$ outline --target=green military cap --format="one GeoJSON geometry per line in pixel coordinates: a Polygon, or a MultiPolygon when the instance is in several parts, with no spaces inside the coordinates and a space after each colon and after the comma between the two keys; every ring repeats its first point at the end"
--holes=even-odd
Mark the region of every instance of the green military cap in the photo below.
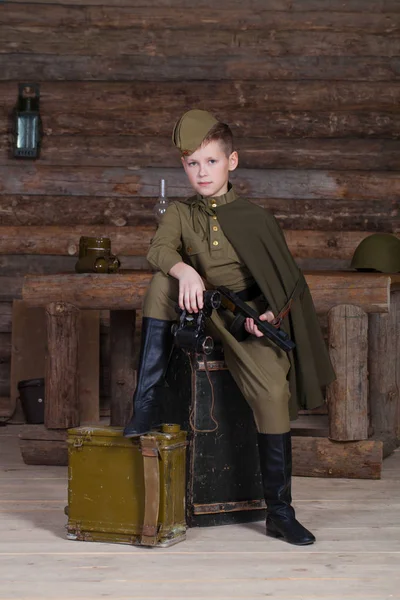
{"type": "Polygon", "coordinates": [[[177,122],[173,130],[172,139],[175,146],[180,150],[182,154],[191,154],[199,147],[208,133],[214,125],[218,123],[217,119],[207,111],[196,109],[192,109],[185,113],[177,122]]]}
{"type": "Polygon", "coordinates": [[[395,273],[400,272],[400,240],[397,236],[387,233],[377,233],[369,236],[360,242],[354,253],[351,263],[351,267],[360,270],[368,270],[377,271],[385,273],[395,273]]]}

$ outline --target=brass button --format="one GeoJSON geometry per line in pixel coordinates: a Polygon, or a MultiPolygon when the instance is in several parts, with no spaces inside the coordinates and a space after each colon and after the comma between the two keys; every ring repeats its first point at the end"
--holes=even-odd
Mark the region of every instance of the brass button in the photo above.
{"type": "Polygon", "coordinates": [[[217,207],[217,204],[216,203],[212,203],[211,206],[213,208],[217,207]]]}
{"type": "Polygon", "coordinates": [[[216,246],[220,245],[219,244],[219,242],[217,241],[213,241],[213,245],[216,246]]]}
{"type": "Polygon", "coordinates": [[[191,247],[187,247],[187,252],[191,252],[192,250],[192,248],[191,247]]]}
{"type": "Polygon", "coordinates": [[[215,214],[214,216],[213,214],[212,219],[217,220],[217,216],[215,214]]]}
{"type": "Polygon", "coordinates": [[[218,231],[218,227],[217,226],[213,226],[212,230],[213,228],[213,231],[218,231]]]}

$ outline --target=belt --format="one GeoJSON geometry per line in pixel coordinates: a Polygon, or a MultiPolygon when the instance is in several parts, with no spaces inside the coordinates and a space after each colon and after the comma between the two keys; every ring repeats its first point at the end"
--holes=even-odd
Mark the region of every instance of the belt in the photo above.
{"type": "Polygon", "coordinates": [[[249,286],[251,287],[245,289],[238,292],[236,292],[236,294],[241,300],[246,301],[251,301],[258,297],[262,294],[262,292],[260,288],[256,282],[249,286]]]}

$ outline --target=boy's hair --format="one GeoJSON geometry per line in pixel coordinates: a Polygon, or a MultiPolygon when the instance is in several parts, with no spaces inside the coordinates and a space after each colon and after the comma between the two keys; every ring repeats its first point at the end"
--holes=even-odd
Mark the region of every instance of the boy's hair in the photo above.
{"type": "Polygon", "coordinates": [[[211,128],[203,140],[201,147],[213,141],[219,141],[225,154],[228,158],[230,156],[234,149],[233,135],[231,129],[226,123],[218,122],[211,128]]]}

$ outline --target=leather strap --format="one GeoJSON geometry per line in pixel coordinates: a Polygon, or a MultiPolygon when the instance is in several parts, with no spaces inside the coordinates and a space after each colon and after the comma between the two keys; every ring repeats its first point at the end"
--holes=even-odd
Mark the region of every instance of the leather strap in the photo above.
{"type": "Polygon", "coordinates": [[[160,480],[159,451],[157,442],[155,437],[150,435],[145,435],[140,437],[141,452],[143,457],[145,492],[145,500],[144,521],[142,530],[141,545],[156,546],[158,539],[158,521],[160,502],[160,480]]]}
{"type": "Polygon", "coordinates": [[[274,327],[279,328],[283,320],[289,312],[291,308],[293,301],[297,299],[305,287],[306,283],[303,275],[301,274],[295,285],[295,286],[289,299],[282,309],[271,323],[274,327]]]}

